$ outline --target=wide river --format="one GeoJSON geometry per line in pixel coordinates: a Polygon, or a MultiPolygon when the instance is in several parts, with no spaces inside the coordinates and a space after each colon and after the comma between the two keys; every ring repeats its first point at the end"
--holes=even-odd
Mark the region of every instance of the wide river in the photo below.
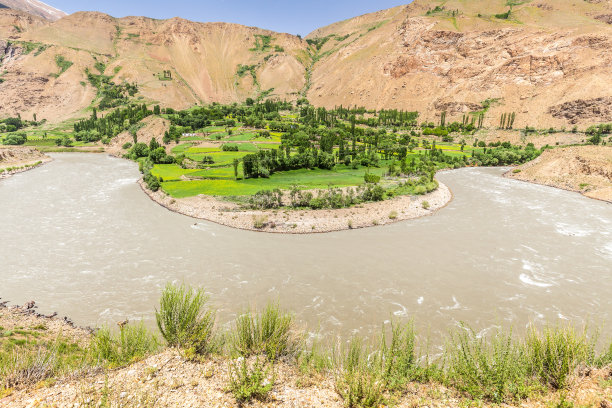
{"type": "Polygon", "coordinates": [[[276,235],[237,230],[173,213],[152,202],[135,182],[140,178],[135,163],[96,154],[53,154],[54,162],[0,182],[0,297],[14,304],[35,300],[43,313],[54,311],[71,317],[79,325],[99,325],[129,318],[153,325],[155,305],[165,282],[184,282],[206,288],[223,325],[251,304],[259,306],[272,299],[291,311],[311,331],[328,335],[371,334],[386,320],[413,318],[421,331],[435,338],[464,321],[478,331],[501,325],[521,331],[530,323],[589,323],[610,336],[612,309],[612,205],[585,198],[577,194],[502,178],[503,169],[465,169],[439,174],[439,179],[453,190],[454,200],[435,215],[388,226],[351,231],[300,236],[276,235]]]}

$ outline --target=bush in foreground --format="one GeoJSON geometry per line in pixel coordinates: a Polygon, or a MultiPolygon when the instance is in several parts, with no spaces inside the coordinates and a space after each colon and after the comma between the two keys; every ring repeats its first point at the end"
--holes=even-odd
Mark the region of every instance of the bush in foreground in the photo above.
{"type": "Polygon", "coordinates": [[[229,383],[228,390],[233,394],[237,401],[242,402],[249,401],[253,399],[264,400],[274,385],[275,380],[271,363],[265,360],[262,362],[258,357],[250,365],[245,357],[240,357],[236,363],[230,363],[229,372],[229,383]]]}
{"type": "Polygon", "coordinates": [[[40,384],[53,378],[88,366],[87,350],[82,349],[79,345],[69,342],[67,338],[59,337],[51,341],[35,341],[17,340],[11,341],[11,332],[3,333],[0,329],[0,388],[0,398],[3,393],[11,390],[40,384]],[[9,337],[8,342],[1,342],[2,336],[9,337]]]}
{"type": "Polygon", "coordinates": [[[296,356],[301,346],[301,342],[294,329],[294,319],[292,315],[282,310],[278,305],[269,303],[264,310],[258,313],[250,310],[237,318],[232,336],[232,346],[234,351],[241,356],[246,357],[253,355],[264,354],[272,361],[282,356],[296,356]]]}
{"type": "Polygon", "coordinates": [[[155,352],[159,349],[159,343],[156,337],[146,329],[143,323],[135,325],[127,325],[121,328],[119,333],[114,333],[107,327],[100,329],[93,338],[90,346],[93,358],[99,362],[111,367],[119,367],[127,365],[143,358],[155,352]]]}
{"type": "Polygon", "coordinates": [[[379,407],[385,403],[385,382],[380,367],[368,358],[372,351],[364,345],[362,340],[358,338],[353,338],[346,348],[340,351],[340,355],[335,360],[335,390],[342,398],[346,407],[362,407],[367,408],[379,407]]]}
{"type": "Polygon", "coordinates": [[[447,375],[447,381],[452,386],[476,399],[484,399],[499,403],[506,401],[517,401],[527,396],[534,384],[533,380],[528,376],[525,353],[520,345],[513,341],[511,333],[497,332],[489,338],[478,336],[473,330],[463,327],[461,332],[452,334],[447,350],[449,357],[447,375]]]}
{"type": "Polygon", "coordinates": [[[565,388],[568,384],[568,379],[580,365],[595,365],[595,348],[594,341],[590,341],[586,332],[579,332],[569,326],[564,328],[545,328],[542,332],[532,328],[526,339],[526,352],[530,373],[540,379],[541,383],[556,389],[565,388]]]}
{"type": "Polygon", "coordinates": [[[160,309],[156,311],[156,320],[159,330],[169,346],[191,349],[198,354],[205,354],[216,350],[216,345],[214,327],[216,312],[207,307],[208,298],[203,289],[196,289],[181,285],[168,284],[163,291],[160,301],[160,309]]]}

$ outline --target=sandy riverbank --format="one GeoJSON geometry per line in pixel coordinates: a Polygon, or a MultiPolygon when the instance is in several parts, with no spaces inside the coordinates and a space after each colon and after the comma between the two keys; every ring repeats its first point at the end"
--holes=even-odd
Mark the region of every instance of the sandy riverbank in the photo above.
{"type": "Polygon", "coordinates": [[[0,146],[0,179],[7,178],[15,174],[33,169],[53,160],[52,158],[42,153],[35,148],[19,146],[14,147],[4,146],[0,146]]]}
{"type": "Polygon", "coordinates": [[[273,233],[299,234],[320,233],[385,225],[430,215],[444,207],[452,200],[452,193],[446,185],[439,183],[439,189],[422,196],[402,196],[380,202],[365,203],[349,208],[329,210],[301,210],[285,209],[261,211],[257,210],[243,210],[235,203],[223,201],[214,197],[203,195],[179,199],[173,198],[162,191],[153,192],[147,189],[142,179],[139,183],[143,190],[151,199],[169,210],[198,219],[203,219],[227,226],[240,229],[273,233]],[[256,228],[255,223],[263,224],[262,228],[256,228]],[[428,208],[424,208],[423,202],[429,203],[428,208]]]}
{"type": "Polygon", "coordinates": [[[612,202],[612,147],[606,146],[573,146],[568,147],[545,150],[543,154],[533,161],[518,167],[506,173],[506,177],[581,193],[587,197],[609,202],[612,202]]]}

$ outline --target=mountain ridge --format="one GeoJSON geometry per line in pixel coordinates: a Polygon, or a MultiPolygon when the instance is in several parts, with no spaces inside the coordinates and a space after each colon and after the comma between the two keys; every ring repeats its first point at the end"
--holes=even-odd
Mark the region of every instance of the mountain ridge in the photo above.
{"type": "Polygon", "coordinates": [[[23,11],[50,21],[55,21],[67,15],[66,13],[39,0],[0,0],[0,8],[8,8],[23,11]]]}
{"type": "Polygon", "coordinates": [[[248,97],[275,97],[294,100],[304,96],[318,106],[358,105],[373,109],[392,108],[420,111],[423,120],[434,120],[444,110],[454,119],[486,109],[488,124],[494,124],[503,112],[516,112],[518,126],[567,126],[612,121],[612,113],[604,106],[612,91],[607,84],[612,76],[612,59],[605,50],[612,44],[612,26],[605,17],[612,14],[611,1],[581,2],[544,0],[521,2],[510,9],[505,0],[486,2],[417,0],[413,3],[352,18],[317,29],[303,39],[289,34],[229,23],[199,23],[179,18],[160,20],[138,17],[115,18],[98,12],[80,12],[53,22],[35,21],[15,32],[15,21],[8,18],[6,9],[0,10],[0,41],[13,44],[12,58],[4,58],[1,64],[6,72],[0,90],[11,96],[11,102],[0,108],[0,116],[7,116],[21,110],[57,121],[83,114],[85,100],[97,91],[89,86],[84,69],[93,70],[96,63],[104,63],[107,76],[119,69],[113,80],[138,83],[142,100],[182,109],[194,103],[239,102],[248,97]],[[48,92],[50,97],[23,103],[19,97],[19,77],[27,71],[47,85],[36,92],[48,92]],[[57,86],[70,78],[83,86],[71,88],[82,97],[82,105],[74,99],[62,108],[66,115],[55,114],[52,106],[58,106],[57,86]],[[55,74],[54,57],[69,53],[76,63],[58,78],[49,78],[55,74]],[[19,42],[49,46],[37,56],[17,51],[19,42]],[[175,75],[170,82],[152,79],[169,68],[175,75]]]}

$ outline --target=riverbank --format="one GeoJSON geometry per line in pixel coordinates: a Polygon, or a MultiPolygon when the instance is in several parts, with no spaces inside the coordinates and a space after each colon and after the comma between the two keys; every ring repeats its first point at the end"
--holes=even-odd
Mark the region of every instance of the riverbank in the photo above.
{"type": "Polygon", "coordinates": [[[198,219],[202,219],[238,229],[272,233],[295,234],[321,233],[378,226],[414,219],[433,214],[447,205],[452,199],[452,193],[448,187],[440,182],[436,191],[420,196],[400,196],[385,201],[364,203],[350,208],[318,210],[296,210],[283,208],[276,210],[243,210],[238,204],[221,200],[212,196],[202,195],[179,199],[173,198],[160,190],[154,192],[148,189],[141,179],[139,183],[144,192],[154,201],[169,210],[198,219]]]}
{"type": "Polygon", "coordinates": [[[612,147],[604,146],[573,146],[545,150],[541,156],[534,160],[510,171],[504,175],[509,178],[540,184],[580,193],[587,197],[612,203],[612,147]]]}
{"type": "Polygon", "coordinates": [[[30,170],[52,161],[52,158],[46,155],[35,148],[29,147],[24,147],[20,146],[16,147],[0,146],[0,180],[7,178],[15,174],[30,170]]]}
{"type": "MultiPolygon", "coordinates": [[[[268,387],[261,397],[241,403],[231,389],[232,381],[237,381],[232,366],[242,362],[226,352],[197,356],[178,348],[163,347],[140,354],[135,346],[142,345],[143,335],[135,337],[127,330],[120,346],[106,341],[109,354],[117,347],[128,355],[129,361],[116,367],[103,359],[88,360],[84,357],[97,337],[89,331],[77,328],[65,320],[36,314],[34,304],[21,307],[0,306],[0,344],[6,346],[0,352],[0,406],[5,407],[86,407],[111,406],[134,407],[219,407],[247,406],[252,407],[350,407],[346,398],[347,372],[337,361],[325,363],[324,353],[308,358],[308,351],[295,357],[287,356],[276,360],[263,375],[263,383],[252,383],[254,387],[268,387]],[[16,357],[16,365],[6,366],[8,355],[16,357]],[[53,368],[58,360],[65,364],[61,369],[53,368]],[[2,387],[8,380],[13,386],[2,387]],[[40,357],[28,360],[27,355],[40,357]]],[[[370,393],[381,398],[377,404],[367,404],[363,399],[358,406],[437,407],[457,407],[470,406],[493,407],[500,406],[485,398],[474,398],[450,384],[462,384],[450,379],[446,380],[431,373],[423,380],[415,376],[392,391],[379,388],[381,384],[368,382],[367,375],[377,375],[374,367],[365,366],[354,372],[371,390],[352,391],[370,393]]],[[[612,399],[612,365],[583,366],[577,361],[572,364],[566,386],[559,390],[544,387],[538,391],[534,387],[529,397],[501,405],[507,407],[552,407],[586,406],[610,408],[612,399]]],[[[255,362],[255,357],[248,357],[249,366],[255,362]]],[[[486,381],[475,387],[489,387],[486,381]]]]}

